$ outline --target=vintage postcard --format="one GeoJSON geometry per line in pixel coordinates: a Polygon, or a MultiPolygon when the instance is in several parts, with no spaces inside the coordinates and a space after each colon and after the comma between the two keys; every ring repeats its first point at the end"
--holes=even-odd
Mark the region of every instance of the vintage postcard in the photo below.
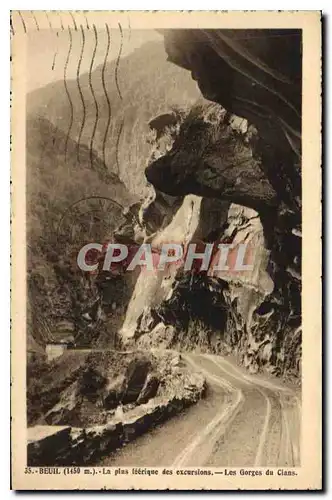
{"type": "Polygon", "coordinates": [[[12,488],[16,490],[238,490],[297,490],[322,489],[321,174],[321,16],[319,12],[201,12],[17,11],[11,12],[12,282],[12,455],[12,488]]]}

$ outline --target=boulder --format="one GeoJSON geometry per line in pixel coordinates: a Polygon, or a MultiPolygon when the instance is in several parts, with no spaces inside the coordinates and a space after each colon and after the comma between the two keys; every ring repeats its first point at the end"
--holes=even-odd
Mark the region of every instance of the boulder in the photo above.
{"type": "Polygon", "coordinates": [[[147,377],[144,385],[139,395],[136,402],[138,404],[142,404],[146,403],[152,398],[156,396],[160,382],[160,381],[157,375],[152,373],[149,373],[147,377]]]}
{"type": "Polygon", "coordinates": [[[141,359],[136,359],[131,361],[126,371],[125,379],[126,379],[124,392],[122,398],[122,404],[134,403],[139,396],[145,384],[149,371],[151,367],[151,362],[147,360],[141,359]]]}
{"type": "Polygon", "coordinates": [[[105,388],[105,391],[103,397],[103,403],[104,409],[109,410],[115,409],[120,402],[121,402],[125,387],[126,380],[124,375],[121,375],[114,380],[110,381],[112,382],[105,388]]]}
{"type": "Polygon", "coordinates": [[[89,366],[86,370],[84,370],[78,382],[78,390],[81,395],[85,397],[89,400],[94,401],[98,398],[98,392],[105,386],[107,382],[107,378],[105,377],[95,369],[89,366]]]}

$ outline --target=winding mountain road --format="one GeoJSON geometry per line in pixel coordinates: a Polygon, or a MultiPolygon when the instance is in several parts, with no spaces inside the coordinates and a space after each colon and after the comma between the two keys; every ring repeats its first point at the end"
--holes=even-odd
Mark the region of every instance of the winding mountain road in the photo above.
{"type": "Polygon", "coordinates": [[[136,439],[104,459],[101,465],[108,466],[166,466],[170,467],[199,466],[218,467],[222,466],[245,467],[271,466],[288,467],[300,465],[300,449],[301,391],[259,376],[252,376],[223,357],[204,354],[182,354],[183,359],[195,371],[202,372],[206,379],[208,387],[205,398],[168,421],[136,439]]]}

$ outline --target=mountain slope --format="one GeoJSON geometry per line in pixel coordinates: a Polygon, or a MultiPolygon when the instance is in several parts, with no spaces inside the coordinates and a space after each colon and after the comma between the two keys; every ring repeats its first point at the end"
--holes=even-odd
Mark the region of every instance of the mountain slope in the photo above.
{"type": "MultiPolygon", "coordinates": [[[[99,334],[82,323],[82,313],[88,308],[95,307],[99,296],[98,291],[89,278],[78,270],[76,260],[78,249],[88,242],[103,242],[111,238],[114,230],[122,219],[121,207],[127,207],[143,195],[146,184],[144,170],[151,151],[149,121],[160,112],[185,101],[194,102],[198,95],[196,85],[185,71],[167,62],[162,43],[148,43],[120,60],[115,81],[116,61],[98,67],[91,74],[82,74],[78,80],[59,81],[27,94],[27,225],[28,239],[29,331],[41,345],[64,335],[59,325],[65,322],[70,332],[83,333],[86,341],[99,334]]],[[[123,320],[125,306],[116,322],[123,320]]],[[[113,324],[109,327],[112,332],[116,328],[113,324]]],[[[107,297],[112,305],[114,299],[107,297]]]]}
{"type": "Polygon", "coordinates": [[[90,74],[81,75],[78,80],[67,80],[65,89],[64,81],[60,81],[30,93],[27,97],[27,109],[29,114],[45,117],[54,125],[78,142],[94,149],[105,163],[109,171],[117,172],[132,192],[141,194],[146,182],[143,173],[149,154],[150,147],[146,140],[150,133],[148,125],[149,120],[164,110],[168,111],[171,107],[185,104],[190,106],[200,95],[195,83],[186,71],[167,62],[163,44],[151,41],[120,60],[117,73],[118,89],[115,81],[116,60],[98,67],[90,74]],[[121,93],[120,99],[118,87],[121,93]]]}

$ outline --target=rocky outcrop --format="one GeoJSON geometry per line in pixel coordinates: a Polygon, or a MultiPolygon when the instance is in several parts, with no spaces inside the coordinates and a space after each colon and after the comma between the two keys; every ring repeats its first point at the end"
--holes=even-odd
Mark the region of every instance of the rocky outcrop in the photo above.
{"type": "Polygon", "coordinates": [[[144,360],[135,360],[130,363],[126,371],[126,385],[123,394],[122,399],[122,403],[125,404],[132,403],[137,401],[141,393],[147,382],[147,378],[149,373],[151,369],[151,362],[144,360]]]}
{"type": "MultiPolygon", "coordinates": [[[[286,275],[292,275],[292,283],[301,276],[299,267],[301,238],[301,139],[302,34],[300,30],[247,30],[171,30],[163,32],[165,40],[165,49],[170,61],[190,71],[204,97],[219,104],[228,112],[247,119],[248,123],[255,126],[257,132],[250,142],[254,156],[259,159],[259,165],[276,196],[273,210],[266,210],[266,202],[260,207],[256,206],[262,221],[267,245],[272,252],[272,259],[288,274],[279,278],[284,280],[286,275]]],[[[248,164],[239,165],[239,159],[236,153],[233,157],[244,176],[248,168],[248,164]]],[[[212,170],[210,165],[200,162],[201,175],[206,174],[212,170]]],[[[173,159],[176,148],[168,154],[169,169],[176,167],[173,159]]],[[[255,208],[252,203],[255,196],[250,192],[250,200],[242,204],[255,208]]],[[[220,154],[215,150],[215,161],[220,162],[220,154]]],[[[228,196],[228,189],[225,193],[219,193],[218,197],[228,196]]],[[[190,182],[192,174],[189,167],[187,176],[190,182]]],[[[219,171],[218,176],[223,178],[223,172],[219,171]]],[[[154,166],[150,166],[148,171],[152,172],[154,166]]],[[[201,140],[198,149],[202,150],[201,140]]],[[[239,202],[233,197],[232,202],[239,202]]],[[[161,167],[155,166],[155,171],[161,167]]]]}
{"type": "Polygon", "coordinates": [[[125,415],[137,407],[155,398],[174,397],[181,397],[184,387],[190,385],[191,376],[177,354],[172,352],[143,351],[136,348],[135,351],[121,352],[108,350],[91,352],[69,349],[49,364],[44,358],[37,357],[28,364],[28,422],[30,426],[45,424],[59,426],[86,427],[94,425],[104,425],[114,419],[119,412],[125,415]],[[176,370],[176,381],[172,379],[176,370]]]}
{"type": "Polygon", "coordinates": [[[190,71],[204,98],[219,104],[230,113],[243,117],[256,126],[263,141],[279,150],[287,150],[290,146],[298,155],[301,149],[302,55],[302,30],[291,29],[287,30],[269,29],[224,29],[200,30],[168,30],[163,32],[168,60],[181,67],[190,71]]]}
{"type": "MultiPolygon", "coordinates": [[[[149,339],[140,339],[141,345],[154,345],[153,334],[159,342],[166,329],[173,328],[172,332],[163,345],[189,349],[198,348],[220,352],[232,352],[252,371],[266,369],[276,375],[298,377],[301,371],[301,202],[298,193],[300,174],[296,166],[298,159],[288,143],[283,148],[283,154],[287,155],[291,166],[283,165],[283,170],[279,170],[273,159],[273,147],[260,137],[259,131],[245,120],[225,112],[218,104],[201,103],[181,118],[177,137],[161,158],[150,163],[146,171],[147,178],[155,185],[157,190],[163,189],[169,195],[182,196],[190,192],[203,197],[200,204],[199,221],[190,241],[237,244],[245,241],[254,250],[256,262],[252,273],[216,272],[208,271],[207,275],[195,278],[178,273],[167,297],[156,307],[152,306],[152,316],[159,317],[161,323],[154,327],[149,339]],[[275,175],[282,180],[276,183],[275,175]]],[[[135,336],[140,337],[139,329],[135,336]]]]}
{"type": "Polygon", "coordinates": [[[257,132],[253,129],[248,130],[245,134],[241,134],[229,121],[229,117],[224,109],[217,105],[196,105],[188,114],[181,125],[178,136],[174,142],[173,147],[162,157],[151,163],[146,170],[146,176],[149,182],[159,190],[173,196],[183,196],[189,194],[195,194],[203,197],[221,199],[248,206],[257,210],[265,210],[276,205],[277,199],[277,194],[263,172],[261,159],[254,152],[255,139],[257,132]]]}
{"type": "MultiPolygon", "coordinates": [[[[255,246],[260,249],[261,257],[258,272],[247,280],[225,274],[214,277],[223,282],[223,303],[227,318],[224,330],[220,333],[227,348],[240,354],[241,361],[253,371],[265,366],[278,375],[300,375],[301,345],[301,176],[300,165],[301,143],[301,35],[300,31],[256,30],[172,30],[163,32],[169,61],[190,71],[204,97],[222,106],[206,106],[203,113],[195,111],[186,117],[180,127],[178,138],[163,157],[151,163],[146,171],[147,177],[155,186],[171,195],[194,193],[204,197],[227,201],[249,207],[257,212],[256,221],[262,226],[257,232],[248,221],[252,216],[246,207],[232,216],[229,212],[227,229],[215,226],[216,233],[229,241],[254,237],[255,246]],[[231,126],[232,114],[245,118],[245,126],[236,134],[231,126]]],[[[172,313],[174,318],[174,299],[178,304],[178,310],[187,311],[175,293],[172,300],[172,313]]],[[[211,274],[209,278],[201,279],[200,288],[204,289],[203,281],[214,279],[211,274]]],[[[183,294],[188,300],[188,290],[182,286],[183,294]]],[[[207,321],[207,331],[211,330],[211,322],[207,321]]]]}
{"type": "Polygon", "coordinates": [[[143,386],[137,399],[137,404],[142,404],[147,403],[148,400],[156,396],[160,382],[160,381],[157,375],[149,373],[147,376],[143,386]]]}
{"type": "MultiPolygon", "coordinates": [[[[120,331],[123,343],[126,344],[128,340],[135,338],[138,324],[145,321],[143,318],[146,310],[156,307],[161,301],[167,297],[171,290],[173,282],[177,273],[177,267],[175,264],[166,268],[162,271],[155,269],[148,271],[141,271],[137,279],[133,293],[127,308],[125,320],[120,331]]],[[[153,210],[145,212],[145,204],[143,204],[143,212],[140,224],[142,228],[142,232],[147,235],[147,241],[149,241],[154,252],[158,254],[163,243],[173,242],[175,243],[186,244],[191,241],[199,223],[199,218],[201,198],[192,195],[184,198],[180,206],[174,214],[172,218],[166,208],[165,219],[170,218],[170,223],[159,230],[157,226],[152,222],[149,216],[153,210]],[[149,222],[145,222],[147,217],[149,222]],[[146,229],[149,224],[150,228],[146,229]]],[[[151,197],[151,205],[155,204],[154,197],[151,197]]],[[[173,212],[175,206],[171,206],[170,212],[173,212]]]]}
{"type": "Polygon", "coordinates": [[[30,428],[28,434],[35,434],[28,438],[28,465],[33,466],[41,466],[94,465],[103,457],[149,430],[153,426],[158,425],[195,403],[203,395],[205,388],[204,378],[197,374],[192,376],[191,384],[185,386],[182,395],[169,398],[158,398],[151,404],[142,404],[137,408],[127,414],[123,421],[115,421],[102,426],[91,427],[86,429],[66,427],[61,428],[54,426],[39,426],[39,429],[30,428]],[[41,434],[48,434],[42,438],[41,434]]]}
{"type": "MultiPolygon", "coordinates": [[[[235,352],[243,364],[256,371],[265,368],[278,375],[299,376],[301,353],[301,171],[300,167],[301,135],[301,32],[294,30],[281,33],[276,30],[173,30],[163,33],[169,61],[190,71],[207,101],[202,100],[189,110],[166,111],[149,122],[152,134],[148,141],[154,145],[146,172],[147,179],[154,187],[141,205],[136,207],[136,222],[131,233],[135,242],[148,241],[156,248],[163,242],[171,241],[185,245],[191,242],[232,243],[249,242],[255,250],[257,261],[254,273],[208,273],[199,277],[186,276],[177,269],[165,275],[139,276],[131,298],[121,333],[124,340],[136,338],[141,345],[176,345],[190,349],[198,346],[218,352],[235,352]]],[[[126,229],[120,236],[125,238],[126,229]]]]}
{"type": "MultiPolygon", "coordinates": [[[[88,355],[83,355],[76,351],[65,355],[54,363],[51,370],[45,372],[40,385],[53,395],[46,403],[46,394],[39,394],[39,400],[31,398],[31,379],[29,387],[30,392],[28,401],[30,405],[34,402],[35,410],[34,425],[28,428],[28,464],[32,466],[43,465],[69,465],[96,464],[100,458],[145,432],[153,426],[161,423],[195,402],[204,395],[205,381],[202,375],[188,371],[179,354],[171,352],[137,353],[94,352],[88,355]],[[40,417],[36,417],[38,403],[40,417]],[[48,388],[45,388],[45,380],[48,380],[48,388]],[[77,367],[81,362],[81,368],[77,372],[77,367]]],[[[28,409],[31,420],[31,408],[28,409]]]]}

